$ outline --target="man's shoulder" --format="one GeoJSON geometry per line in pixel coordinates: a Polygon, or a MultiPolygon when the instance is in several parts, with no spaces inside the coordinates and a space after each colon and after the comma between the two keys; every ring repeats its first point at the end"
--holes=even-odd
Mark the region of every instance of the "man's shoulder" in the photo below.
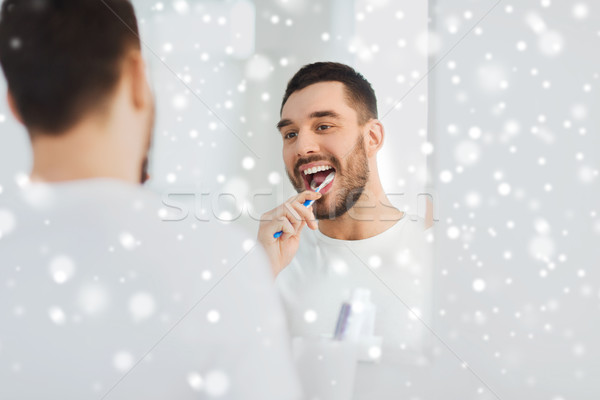
{"type": "Polygon", "coordinates": [[[0,195],[0,218],[7,223],[0,223],[0,232],[7,239],[9,235],[18,241],[20,237],[25,240],[34,232],[36,237],[40,238],[45,234],[38,227],[48,226],[47,234],[73,236],[77,232],[88,232],[106,240],[114,241],[113,236],[133,238],[145,239],[145,243],[158,245],[162,239],[167,243],[180,242],[179,251],[185,252],[187,247],[192,251],[216,249],[210,246],[220,242],[220,249],[230,248],[232,254],[239,253],[235,250],[238,246],[241,252],[248,244],[249,236],[236,227],[214,219],[210,221],[198,220],[191,217],[181,218],[175,209],[168,207],[160,194],[141,186],[110,180],[92,180],[62,184],[37,184],[9,190],[0,195]]]}
{"type": "Polygon", "coordinates": [[[254,239],[254,234],[230,223],[224,223],[214,218],[209,221],[199,221],[191,217],[171,221],[159,194],[137,186],[107,185],[102,184],[82,187],[72,187],[52,193],[30,199],[21,192],[4,193],[0,201],[0,263],[13,262],[36,264],[51,262],[57,251],[77,260],[91,270],[109,265],[106,271],[122,268],[139,269],[170,281],[187,280],[195,282],[208,282],[236,269],[227,282],[234,288],[247,287],[250,278],[262,288],[272,280],[268,266],[268,260],[254,239]],[[36,248],[47,249],[48,254],[32,251],[36,248]]]}

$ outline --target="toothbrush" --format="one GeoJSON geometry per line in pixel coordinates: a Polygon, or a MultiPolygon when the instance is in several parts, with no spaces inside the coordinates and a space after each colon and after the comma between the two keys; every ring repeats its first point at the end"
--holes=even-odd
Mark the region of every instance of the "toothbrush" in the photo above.
{"type": "MultiPolygon", "coordinates": [[[[319,192],[326,186],[333,181],[335,174],[335,172],[331,172],[321,184],[315,189],[314,189],[311,184],[311,188],[313,188],[315,192],[319,192]]],[[[310,207],[313,204],[315,200],[307,200],[302,204],[306,207],[310,207]]],[[[276,239],[280,237],[283,233],[283,231],[278,231],[273,235],[276,239]]]]}

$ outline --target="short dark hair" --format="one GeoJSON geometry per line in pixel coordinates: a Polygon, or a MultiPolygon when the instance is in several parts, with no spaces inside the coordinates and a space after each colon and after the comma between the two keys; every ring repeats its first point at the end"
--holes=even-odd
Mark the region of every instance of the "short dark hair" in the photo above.
{"type": "Polygon", "coordinates": [[[84,114],[102,105],[115,88],[121,75],[121,63],[127,50],[140,47],[137,21],[133,7],[129,0],[4,0],[0,16],[0,62],[17,109],[25,125],[30,129],[38,129],[50,134],[57,134],[77,123],[84,114]]]}
{"type": "Polygon", "coordinates": [[[359,73],[351,67],[344,64],[333,62],[318,62],[303,66],[292,78],[288,83],[282,102],[280,113],[291,94],[315,83],[335,81],[343,83],[345,88],[347,99],[352,107],[356,110],[360,124],[364,124],[371,118],[378,119],[377,102],[374,90],[369,82],[359,73]]]}

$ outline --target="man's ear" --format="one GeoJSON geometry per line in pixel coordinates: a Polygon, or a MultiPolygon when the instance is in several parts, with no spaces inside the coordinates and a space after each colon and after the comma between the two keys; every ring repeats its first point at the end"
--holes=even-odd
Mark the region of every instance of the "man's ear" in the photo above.
{"type": "Polygon", "coordinates": [[[371,119],[365,126],[368,131],[366,135],[366,145],[367,155],[371,156],[378,152],[382,145],[383,145],[385,133],[384,128],[382,124],[379,120],[371,119]]]}
{"type": "Polygon", "coordinates": [[[128,74],[128,80],[130,83],[132,103],[137,110],[141,110],[146,109],[151,106],[151,93],[146,79],[145,64],[140,51],[136,50],[130,52],[127,56],[124,69],[124,73],[128,74]]]}
{"type": "Polygon", "coordinates": [[[23,119],[22,118],[17,108],[15,100],[9,89],[7,92],[7,101],[12,114],[20,123],[24,125],[23,119]]]}

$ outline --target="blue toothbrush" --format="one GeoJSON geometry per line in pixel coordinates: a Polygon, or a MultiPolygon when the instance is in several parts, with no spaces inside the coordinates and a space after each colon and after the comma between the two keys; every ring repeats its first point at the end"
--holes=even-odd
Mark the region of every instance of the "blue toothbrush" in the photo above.
{"type": "MultiPolygon", "coordinates": [[[[326,178],[315,190],[315,192],[319,192],[321,190],[326,186],[332,181],[333,181],[335,174],[335,172],[331,172],[326,178]]],[[[309,207],[313,204],[315,200],[307,200],[302,204],[306,207],[309,207]]],[[[283,231],[278,231],[273,235],[276,239],[280,237],[283,233],[283,231]]]]}

